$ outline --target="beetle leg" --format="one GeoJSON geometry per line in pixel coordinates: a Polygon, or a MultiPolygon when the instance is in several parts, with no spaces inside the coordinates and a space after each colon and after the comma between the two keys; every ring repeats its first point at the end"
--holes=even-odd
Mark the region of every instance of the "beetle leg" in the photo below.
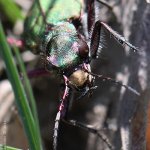
{"type": "Polygon", "coordinates": [[[40,77],[44,75],[48,75],[51,73],[49,72],[44,68],[38,68],[27,72],[27,74],[29,78],[33,78],[40,77]]]}
{"type": "Polygon", "coordinates": [[[114,150],[114,148],[110,142],[107,136],[106,135],[101,133],[101,130],[95,129],[92,127],[88,125],[86,125],[82,123],[75,120],[65,120],[63,119],[61,120],[69,125],[73,126],[78,127],[84,130],[94,134],[98,136],[108,147],[110,150],[114,150]]]}
{"type": "Polygon", "coordinates": [[[88,0],[88,4],[87,7],[88,13],[87,17],[88,27],[87,26],[88,30],[89,34],[95,22],[95,11],[94,0],[88,0]]]}
{"type": "Polygon", "coordinates": [[[101,40],[100,42],[101,31],[101,27],[105,27],[103,28],[105,29],[119,42],[122,46],[127,45],[132,50],[135,52],[139,52],[138,48],[134,46],[126,40],[123,36],[119,34],[115,31],[109,26],[106,23],[102,22],[100,20],[95,23],[91,38],[90,49],[91,54],[91,58],[93,58],[93,59],[98,57],[99,50],[102,48],[100,44],[101,40]]]}
{"type": "MultiPolygon", "coordinates": [[[[87,26],[88,29],[89,34],[90,33],[92,29],[93,25],[94,27],[95,19],[95,2],[94,4],[95,0],[88,0],[87,3],[88,1],[87,8],[88,14],[87,17],[88,28],[87,26]]],[[[113,10],[113,6],[109,5],[106,1],[102,0],[97,0],[97,1],[107,7],[108,7],[109,10],[110,8],[111,12],[113,10]]]]}
{"type": "Polygon", "coordinates": [[[53,142],[53,146],[54,150],[58,149],[57,148],[57,143],[58,135],[59,127],[60,119],[65,117],[66,113],[67,105],[66,107],[68,98],[69,95],[69,92],[70,88],[68,86],[68,78],[66,76],[62,76],[64,77],[65,84],[65,88],[61,101],[58,112],[57,113],[55,121],[54,129],[53,142]]]}
{"type": "Polygon", "coordinates": [[[42,8],[39,0],[35,1],[37,2],[38,6],[42,16],[43,16],[43,20],[45,24],[48,24],[46,20],[46,16],[42,8]]]}

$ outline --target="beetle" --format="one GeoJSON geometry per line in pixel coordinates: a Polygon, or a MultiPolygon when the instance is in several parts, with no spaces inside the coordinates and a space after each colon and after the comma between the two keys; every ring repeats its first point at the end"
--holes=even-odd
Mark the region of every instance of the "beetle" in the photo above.
{"type": "Polygon", "coordinates": [[[58,74],[64,79],[64,90],[56,117],[55,121],[54,134],[54,140],[53,145],[55,150],[57,149],[57,142],[59,126],[60,119],[64,119],[67,114],[67,101],[69,101],[69,97],[71,89],[74,89],[81,92],[81,96],[78,98],[80,99],[87,94],[91,95],[93,90],[97,88],[94,86],[94,82],[95,78],[98,78],[111,81],[123,86],[131,91],[137,95],[140,95],[137,91],[110,78],[95,74],[91,72],[91,61],[98,58],[99,52],[101,51],[102,47],[100,39],[101,35],[102,28],[108,31],[122,46],[127,45],[132,50],[138,52],[138,48],[134,46],[130,43],[122,36],[115,31],[107,24],[99,20],[95,21],[95,9],[94,0],[90,0],[86,1],[87,5],[87,9],[84,13],[84,0],[68,0],[64,2],[63,0],[59,0],[55,1],[51,0],[38,0],[34,2],[34,3],[25,21],[24,30],[24,34],[23,34],[25,45],[35,53],[42,54],[45,61],[45,68],[47,72],[55,71],[58,74]],[[82,15],[87,11],[87,28],[82,27],[82,15]],[[64,3],[66,4],[64,8],[64,3]],[[86,33],[82,32],[85,31],[86,33]]]}

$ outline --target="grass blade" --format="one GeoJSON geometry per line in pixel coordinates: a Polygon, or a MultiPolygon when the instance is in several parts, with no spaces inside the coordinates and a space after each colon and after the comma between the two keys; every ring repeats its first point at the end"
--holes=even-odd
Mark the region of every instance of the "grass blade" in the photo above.
{"type": "Polygon", "coordinates": [[[26,96],[25,91],[20,80],[18,72],[15,64],[12,58],[13,58],[13,56],[7,43],[6,40],[2,26],[1,21],[0,22],[0,53],[1,53],[3,58],[5,62],[7,74],[8,76],[14,91],[15,96],[17,105],[18,107],[19,112],[21,116],[22,121],[25,129],[29,144],[31,150],[42,150],[42,146],[39,139],[40,137],[37,136],[36,126],[36,122],[35,122],[30,109],[28,101],[26,96]]]}
{"type": "Polygon", "coordinates": [[[32,89],[30,83],[30,82],[27,75],[25,67],[23,61],[19,52],[19,49],[18,48],[14,46],[15,47],[13,47],[17,62],[18,62],[19,68],[22,74],[22,75],[24,82],[23,81],[25,89],[28,96],[29,101],[32,113],[33,116],[36,123],[38,137],[40,137],[40,133],[38,117],[37,112],[35,101],[32,89]]]}
{"type": "Polygon", "coordinates": [[[0,143],[0,150],[22,150],[17,148],[16,148],[4,145],[1,145],[0,143]]]}

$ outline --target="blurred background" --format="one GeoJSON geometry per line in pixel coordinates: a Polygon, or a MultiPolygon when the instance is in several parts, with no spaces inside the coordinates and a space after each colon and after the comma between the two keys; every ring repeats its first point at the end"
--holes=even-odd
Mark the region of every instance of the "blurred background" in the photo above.
{"type": "MultiPolygon", "coordinates": [[[[150,4],[145,0],[110,0],[106,1],[113,7],[112,11],[105,6],[96,2],[96,10],[97,18],[109,24],[114,30],[123,35],[134,45],[139,48],[140,54],[135,53],[127,47],[121,47],[117,41],[112,38],[108,32],[103,31],[102,44],[105,46],[100,54],[100,58],[92,62],[92,72],[110,77],[130,86],[141,93],[139,97],[133,93],[110,82],[104,82],[98,79],[97,79],[95,84],[99,87],[94,92],[91,98],[85,97],[80,100],[73,99],[72,103],[69,110],[68,118],[79,121],[87,125],[92,125],[92,127],[100,131],[103,135],[107,137],[110,142],[115,148],[117,150],[123,149],[124,150],[143,150],[145,149],[150,150],[150,139],[148,107],[150,96],[150,80],[149,75],[150,71],[149,67],[150,61],[149,57],[150,55],[150,4]]],[[[23,149],[28,149],[28,143],[18,112],[15,102],[13,92],[5,70],[5,65],[1,56],[0,57],[0,144],[4,144],[23,149]]],[[[59,95],[61,87],[59,79],[52,76],[42,76],[40,77],[30,79],[36,101],[42,139],[45,150],[51,150],[52,148],[54,122],[58,108],[59,100],[60,99],[59,95]]],[[[70,126],[62,122],[58,139],[58,150],[105,150],[109,149],[106,143],[102,139],[98,138],[95,134],[89,133],[77,127],[70,126]]],[[[16,39],[20,39],[23,31],[23,24],[29,10],[33,2],[33,0],[0,0],[0,18],[7,37],[12,37],[16,39]],[[9,4],[10,1],[14,3],[15,7],[9,4]]],[[[22,48],[20,50],[27,71],[42,67],[43,66],[43,62],[40,56],[34,55],[30,49],[22,48]]]]}

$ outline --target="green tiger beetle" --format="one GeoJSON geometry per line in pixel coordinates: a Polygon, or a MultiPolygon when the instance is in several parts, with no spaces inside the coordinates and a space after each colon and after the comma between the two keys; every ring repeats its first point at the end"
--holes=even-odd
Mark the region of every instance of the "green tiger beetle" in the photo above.
{"type": "MultiPolygon", "coordinates": [[[[99,53],[102,48],[102,45],[100,40],[102,28],[108,31],[122,46],[127,45],[132,50],[137,52],[139,50],[131,44],[122,36],[115,31],[109,26],[105,23],[99,20],[95,22],[95,9],[94,0],[57,0],[36,0],[33,4],[29,13],[25,21],[24,28],[24,34],[23,34],[25,46],[33,51],[34,53],[43,55],[45,62],[45,69],[47,73],[54,70],[61,75],[64,80],[65,87],[64,92],[60,101],[60,105],[56,116],[55,123],[53,140],[53,144],[54,150],[58,149],[57,148],[57,142],[59,126],[60,119],[64,119],[66,115],[67,110],[67,102],[69,99],[71,88],[81,92],[80,99],[87,94],[91,94],[94,89],[96,88],[93,84],[95,78],[99,78],[103,80],[108,80],[126,88],[135,94],[139,96],[140,94],[135,90],[128,86],[122,84],[110,78],[95,74],[91,72],[91,68],[90,64],[92,60],[97,59],[99,53]],[[87,29],[83,25],[82,16],[87,12],[87,29]]],[[[95,130],[82,125],[82,124],[72,121],[71,124],[84,128],[89,129],[90,132],[95,132],[95,130]]],[[[114,148],[104,139],[110,149],[114,148]]],[[[106,4],[103,1],[97,0],[104,4],[106,4]]]]}

